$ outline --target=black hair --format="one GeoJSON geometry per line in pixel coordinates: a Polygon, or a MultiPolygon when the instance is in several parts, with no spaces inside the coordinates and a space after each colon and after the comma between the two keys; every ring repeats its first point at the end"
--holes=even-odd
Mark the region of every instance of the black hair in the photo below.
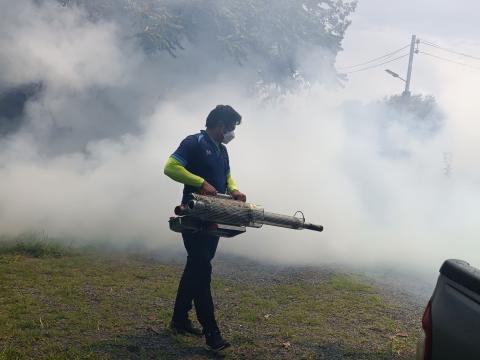
{"type": "Polygon", "coordinates": [[[217,105],[209,114],[206,120],[206,127],[211,129],[216,127],[219,123],[223,122],[227,128],[231,127],[234,125],[240,125],[242,116],[229,105],[217,105]]]}

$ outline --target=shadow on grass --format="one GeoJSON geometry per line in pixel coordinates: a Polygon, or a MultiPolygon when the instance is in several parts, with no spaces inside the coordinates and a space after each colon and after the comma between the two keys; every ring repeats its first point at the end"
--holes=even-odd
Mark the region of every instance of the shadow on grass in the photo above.
{"type": "Polygon", "coordinates": [[[207,352],[204,347],[204,338],[200,337],[175,335],[165,328],[159,329],[148,328],[141,330],[139,334],[121,336],[111,340],[103,340],[93,345],[90,350],[103,355],[107,355],[109,358],[134,359],[160,359],[164,360],[201,358],[206,359],[224,359],[223,355],[217,355],[207,352]]]}

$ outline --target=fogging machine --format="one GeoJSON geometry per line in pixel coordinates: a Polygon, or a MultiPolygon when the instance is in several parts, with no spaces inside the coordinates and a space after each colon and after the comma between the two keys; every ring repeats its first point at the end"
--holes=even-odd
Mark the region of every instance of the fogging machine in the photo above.
{"type": "Polygon", "coordinates": [[[227,195],[219,194],[215,196],[192,194],[193,198],[186,204],[175,207],[175,217],[171,217],[169,221],[169,226],[172,231],[183,233],[205,233],[222,237],[231,237],[245,233],[247,227],[259,228],[265,225],[288,228],[297,230],[306,229],[320,232],[323,231],[323,226],[306,222],[302,212],[298,211],[292,216],[284,215],[265,211],[262,207],[254,204],[234,200],[231,196],[227,195]]]}

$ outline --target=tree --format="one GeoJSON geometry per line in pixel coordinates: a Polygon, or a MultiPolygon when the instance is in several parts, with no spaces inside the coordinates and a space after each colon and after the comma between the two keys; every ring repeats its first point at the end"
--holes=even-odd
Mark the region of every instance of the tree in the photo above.
{"type": "Polygon", "coordinates": [[[323,49],[322,64],[330,67],[331,71],[335,73],[334,64],[336,54],[342,50],[341,45],[345,32],[350,24],[349,16],[355,9],[357,0],[182,0],[70,0],[65,4],[69,6],[80,5],[87,9],[90,15],[97,18],[121,18],[133,25],[133,32],[148,53],[167,52],[174,57],[183,55],[181,50],[190,46],[204,47],[215,58],[230,57],[239,65],[250,68],[257,73],[258,81],[267,84],[273,84],[283,87],[288,87],[299,78],[305,81],[311,80],[312,75],[302,69],[302,62],[298,55],[317,49],[323,49]]]}
{"type": "Polygon", "coordinates": [[[383,103],[386,108],[390,120],[399,124],[404,127],[414,136],[422,138],[430,137],[436,134],[442,127],[444,122],[445,116],[438,105],[433,95],[427,95],[417,94],[412,96],[400,95],[395,95],[385,98],[383,103]]]}

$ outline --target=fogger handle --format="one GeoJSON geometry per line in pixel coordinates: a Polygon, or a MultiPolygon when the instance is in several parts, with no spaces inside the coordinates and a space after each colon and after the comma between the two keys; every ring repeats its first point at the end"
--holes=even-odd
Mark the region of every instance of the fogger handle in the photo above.
{"type": "Polygon", "coordinates": [[[217,193],[216,197],[224,199],[227,199],[232,200],[233,198],[232,196],[227,194],[217,193]]]}

